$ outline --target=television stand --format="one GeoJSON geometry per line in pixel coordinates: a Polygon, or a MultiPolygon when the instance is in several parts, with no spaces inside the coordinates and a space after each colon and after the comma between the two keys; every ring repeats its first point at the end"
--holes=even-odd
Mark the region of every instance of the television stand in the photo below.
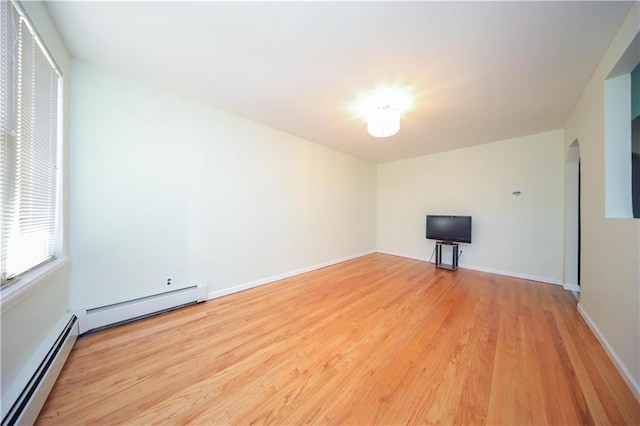
{"type": "Polygon", "coordinates": [[[454,271],[458,269],[458,244],[453,242],[445,241],[437,241],[435,246],[436,251],[435,255],[436,259],[435,265],[437,269],[438,268],[454,271]],[[452,264],[446,264],[442,262],[442,250],[443,246],[452,246],[452,264]]]}

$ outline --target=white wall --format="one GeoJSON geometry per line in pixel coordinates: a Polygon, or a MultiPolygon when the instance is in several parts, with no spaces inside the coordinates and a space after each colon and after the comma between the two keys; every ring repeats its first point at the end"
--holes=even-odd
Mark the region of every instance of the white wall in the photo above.
{"type": "Polygon", "coordinates": [[[165,276],[172,275],[175,289],[197,282],[207,282],[211,293],[319,264],[375,250],[375,225],[376,171],[372,164],[210,107],[127,79],[85,63],[73,61],[71,149],[71,242],[73,263],[71,277],[71,308],[90,308],[164,291],[165,276]]]}
{"type": "Polygon", "coordinates": [[[435,242],[425,239],[425,215],[431,214],[473,215],[472,234],[472,245],[463,244],[460,264],[471,268],[558,283],[563,280],[563,192],[564,188],[563,153],[563,131],[549,132],[452,151],[378,165],[378,250],[410,257],[430,258],[435,242]],[[523,191],[521,196],[511,195],[516,190],[523,191]]]}
{"type": "MultiPolygon", "coordinates": [[[[41,353],[42,346],[50,344],[52,337],[56,338],[59,331],[58,324],[66,315],[69,291],[69,272],[67,266],[55,267],[55,272],[48,273],[37,279],[29,279],[29,285],[24,286],[26,278],[9,288],[14,295],[8,298],[3,291],[0,326],[1,344],[1,366],[2,414],[8,409],[42,360],[37,358],[41,353]]],[[[22,2],[23,7],[56,61],[64,76],[64,90],[63,94],[64,106],[63,156],[67,153],[66,137],[67,133],[68,113],[70,57],[55,28],[43,4],[39,2],[22,2]]],[[[62,164],[63,178],[63,197],[61,211],[63,224],[67,222],[66,211],[67,199],[66,194],[68,169],[64,159],[62,164]]],[[[67,226],[63,230],[63,245],[67,247],[67,226]]],[[[64,257],[65,249],[60,257],[64,257]]]]}
{"type": "Polygon", "coordinates": [[[580,309],[589,320],[604,345],[616,360],[624,376],[640,397],[640,272],[638,266],[640,262],[640,220],[606,218],[605,171],[605,111],[605,80],[627,49],[640,30],[640,3],[635,3],[627,18],[585,90],[565,126],[565,142],[567,149],[575,140],[579,140],[581,161],[581,180],[582,244],[580,309]]]}

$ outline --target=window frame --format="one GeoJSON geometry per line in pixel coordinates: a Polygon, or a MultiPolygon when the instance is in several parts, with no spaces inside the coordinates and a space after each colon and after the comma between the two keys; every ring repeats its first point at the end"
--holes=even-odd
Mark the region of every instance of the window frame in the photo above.
{"type": "Polygon", "coordinates": [[[52,69],[58,76],[57,84],[56,115],[55,137],[56,149],[56,170],[54,195],[55,201],[55,212],[54,221],[55,231],[53,247],[53,256],[12,277],[0,289],[1,310],[9,309],[33,291],[48,281],[62,270],[70,262],[64,251],[64,194],[64,158],[65,86],[65,80],[63,71],[48,48],[43,37],[39,34],[35,25],[21,4],[15,0],[9,0],[10,5],[25,23],[35,43],[46,58],[52,69]]]}

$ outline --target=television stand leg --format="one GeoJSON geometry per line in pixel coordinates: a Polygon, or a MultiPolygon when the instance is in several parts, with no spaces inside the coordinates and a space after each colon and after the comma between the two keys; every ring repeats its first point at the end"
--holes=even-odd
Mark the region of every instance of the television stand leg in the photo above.
{"type": "Polygon", "coordinates": [[[442,241],[438,241],[436,244],[436,268],[445,269],[449,270],[454,271],[458,269],[458,243],[451,243],[442,241]],[[447,264],[442,262],[442,252],[443,246],[451,246],[452,250],[452,260],[451,264],[447,264]]]}

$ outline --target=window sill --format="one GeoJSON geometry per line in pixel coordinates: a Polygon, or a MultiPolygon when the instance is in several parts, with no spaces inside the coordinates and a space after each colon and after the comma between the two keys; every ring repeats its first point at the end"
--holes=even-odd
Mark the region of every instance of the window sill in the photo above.
{"type": "Polygon", "coordinates": [[[69,261],[69,257],[63,257],[47,263],[38,268],[23,275],[18,282],[0,292],[0,310],[4,313],[18,304],[32,293],[39,288],[55,275],[68,267],[69,261]]]}

